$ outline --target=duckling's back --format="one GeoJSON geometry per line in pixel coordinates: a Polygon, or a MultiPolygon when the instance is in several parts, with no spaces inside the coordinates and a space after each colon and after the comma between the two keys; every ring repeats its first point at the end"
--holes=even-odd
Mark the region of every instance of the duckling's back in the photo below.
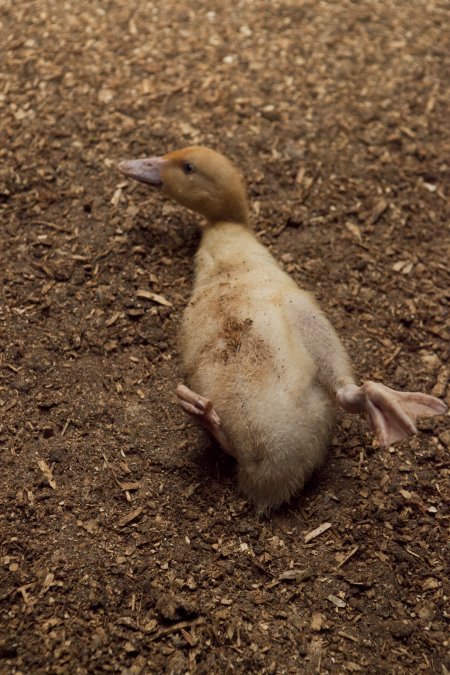
{"type": "Polygon", "coordinates": [[[191,301],[185,312],[180,338],[180,348],[185,376],[190,387],[212,401],[238,461],[240,485],[260,512],[278,506],[300,488],[314,469],[322,460],[329,438],[333,417],[333,405],[318,380],[317,367],[295,329],[295,319],[299,306],[314,307],[313,299],[299,288],[277,265],[272,257],[248,230],[236,233],[231,225],[221,231],[205,237],[198,254],[196,281],[191,301]]]}

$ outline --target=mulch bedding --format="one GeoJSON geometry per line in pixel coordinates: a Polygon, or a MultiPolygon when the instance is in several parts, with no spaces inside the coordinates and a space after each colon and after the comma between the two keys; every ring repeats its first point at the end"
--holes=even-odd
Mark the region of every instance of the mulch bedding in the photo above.
{"type": "Polygon", "coordinates": [[[192,260],[199,238],[195,217],[142,186],[123,179],[116,168],[117,161],[201,143],[225,152],[247,175],[255,231],[299,284],[315,293],[349,349],[359,378],[378,379],[391,386],[434,393],[448,402],[448,244],[449,112],[448,3],[437,0],[288,1],[274,0],[167,2],[3,0],[0,9],[1,52],[0,87],[0,446],[2,450],[0,533],[0,672],[5,673],[375,673],[448,673],[448,451],[450,432],[445,417],[421,422],[421,435],[383,451],[377,447],[363,422],[341,415],[325,465],[291,504],[260,521],[238,492],[234,466],[176,406],[173,393],[178,377],[176,334],[192,283],[192,260]]]}

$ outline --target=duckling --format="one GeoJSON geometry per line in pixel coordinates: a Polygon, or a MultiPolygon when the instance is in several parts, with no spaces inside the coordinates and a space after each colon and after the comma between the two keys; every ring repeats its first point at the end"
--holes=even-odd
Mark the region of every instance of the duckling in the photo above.
{"type": "Polygon", "coordinates": [[[265,513],[289,500],[322,462],[329,442],[337,404],[349,413],[365,415],[381,445],[385,447],[416,432],[416,417],[444,414],[447,406],[438,399],[422,393],[399,392],[380,383],[367,381],[359,386],[355,383],[349,358],[335,331],[311,294],[301,289],[279,266],[269,251],[258,240],[249,225],[249,210],[243,179],[232,163],[221,154],[203,147],[188,147],[162,156],[121,162],[118,169],[125,175],[158,188],[166,195],[205,218],[200,246],[195,258],[195,280],[191,298],[183,317],[179,345],[185,384],[179,384],[176,393],[184,411],[201,422],[222,448],[237,459],[240,488],[259,513],[265,513]]]}

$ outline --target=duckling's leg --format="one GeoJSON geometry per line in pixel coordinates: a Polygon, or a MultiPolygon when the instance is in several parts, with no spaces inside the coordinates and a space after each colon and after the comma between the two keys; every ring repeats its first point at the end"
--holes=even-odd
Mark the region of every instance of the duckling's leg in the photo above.
{"type": "Polygon", "coordinates": [[[220,418],[214,409],[212,401],[194,392],[184,385],[178,384],[176,391],[180,405],[186,413],[198,419],[227,453],[235,457],[235,454],[224,431],[221,426],[220,418]]]}
{"type": "Polygon", "coordinates": [[[318,367],[320,381],[328,390],[331,396],[336,396],[338,402],[347,412],[366,415],[371,426],[382,446],[386,447],[396,441],[404,438],[411,433],[417,433],[416,418],[420,416],[431,416],[445,413],[448,407],[437,398],[421,393],[399,392],[379,383],[368,381],[359,387],[354,382],[349,359],[339,338],[326,318],[319,309],[304,306],[300,308],[298,325],[306,347],[314,359],[318,367]]]}
{"type": "Polygon", "coordinates": [[[379,383],[368,381],[359,387],[354,384],[347,384],[338,390],[336,396],[339,403],[347,412],[359,414],[366,414],[372,428],[383,447],[387,447],[393,443],[417,432],[416,424],[416,418],[422,416],[431,416],[445,413],[448,407],[437,398],[418,392],[399,392],[379,383]]]}

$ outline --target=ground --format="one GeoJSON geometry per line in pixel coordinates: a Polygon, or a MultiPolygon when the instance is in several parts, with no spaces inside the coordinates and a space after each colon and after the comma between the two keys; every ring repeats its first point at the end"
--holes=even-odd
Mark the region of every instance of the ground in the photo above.
{"type": "Polygon", "coordinates": [[[0,533],[0,673],[273,673],[448,673],[446,546],[448,542],[448,417],[422,422],[420,435],[385,451],[377,447],[363,422],[341,415],[325,464],[296,499],[269,518],[259,519],[237,490],[234,465],[175,405],[174,390],[179,377],[176,333],[192,286],[192,261],[199,239],[196,218],[145,187],[122,179],[116,162],[202,142],[227,154],[247,175],[254,229],[297,283],[315,293],[350,352],[358,379],[370,377],[395,387],[435,393],[448,402],[448,198],[450,150],[448,4],[443,0],[278,0],[129,2],[125,0],[20,0],[1,3],[0,106],[0,446],[2,450],[0,533]]]}

